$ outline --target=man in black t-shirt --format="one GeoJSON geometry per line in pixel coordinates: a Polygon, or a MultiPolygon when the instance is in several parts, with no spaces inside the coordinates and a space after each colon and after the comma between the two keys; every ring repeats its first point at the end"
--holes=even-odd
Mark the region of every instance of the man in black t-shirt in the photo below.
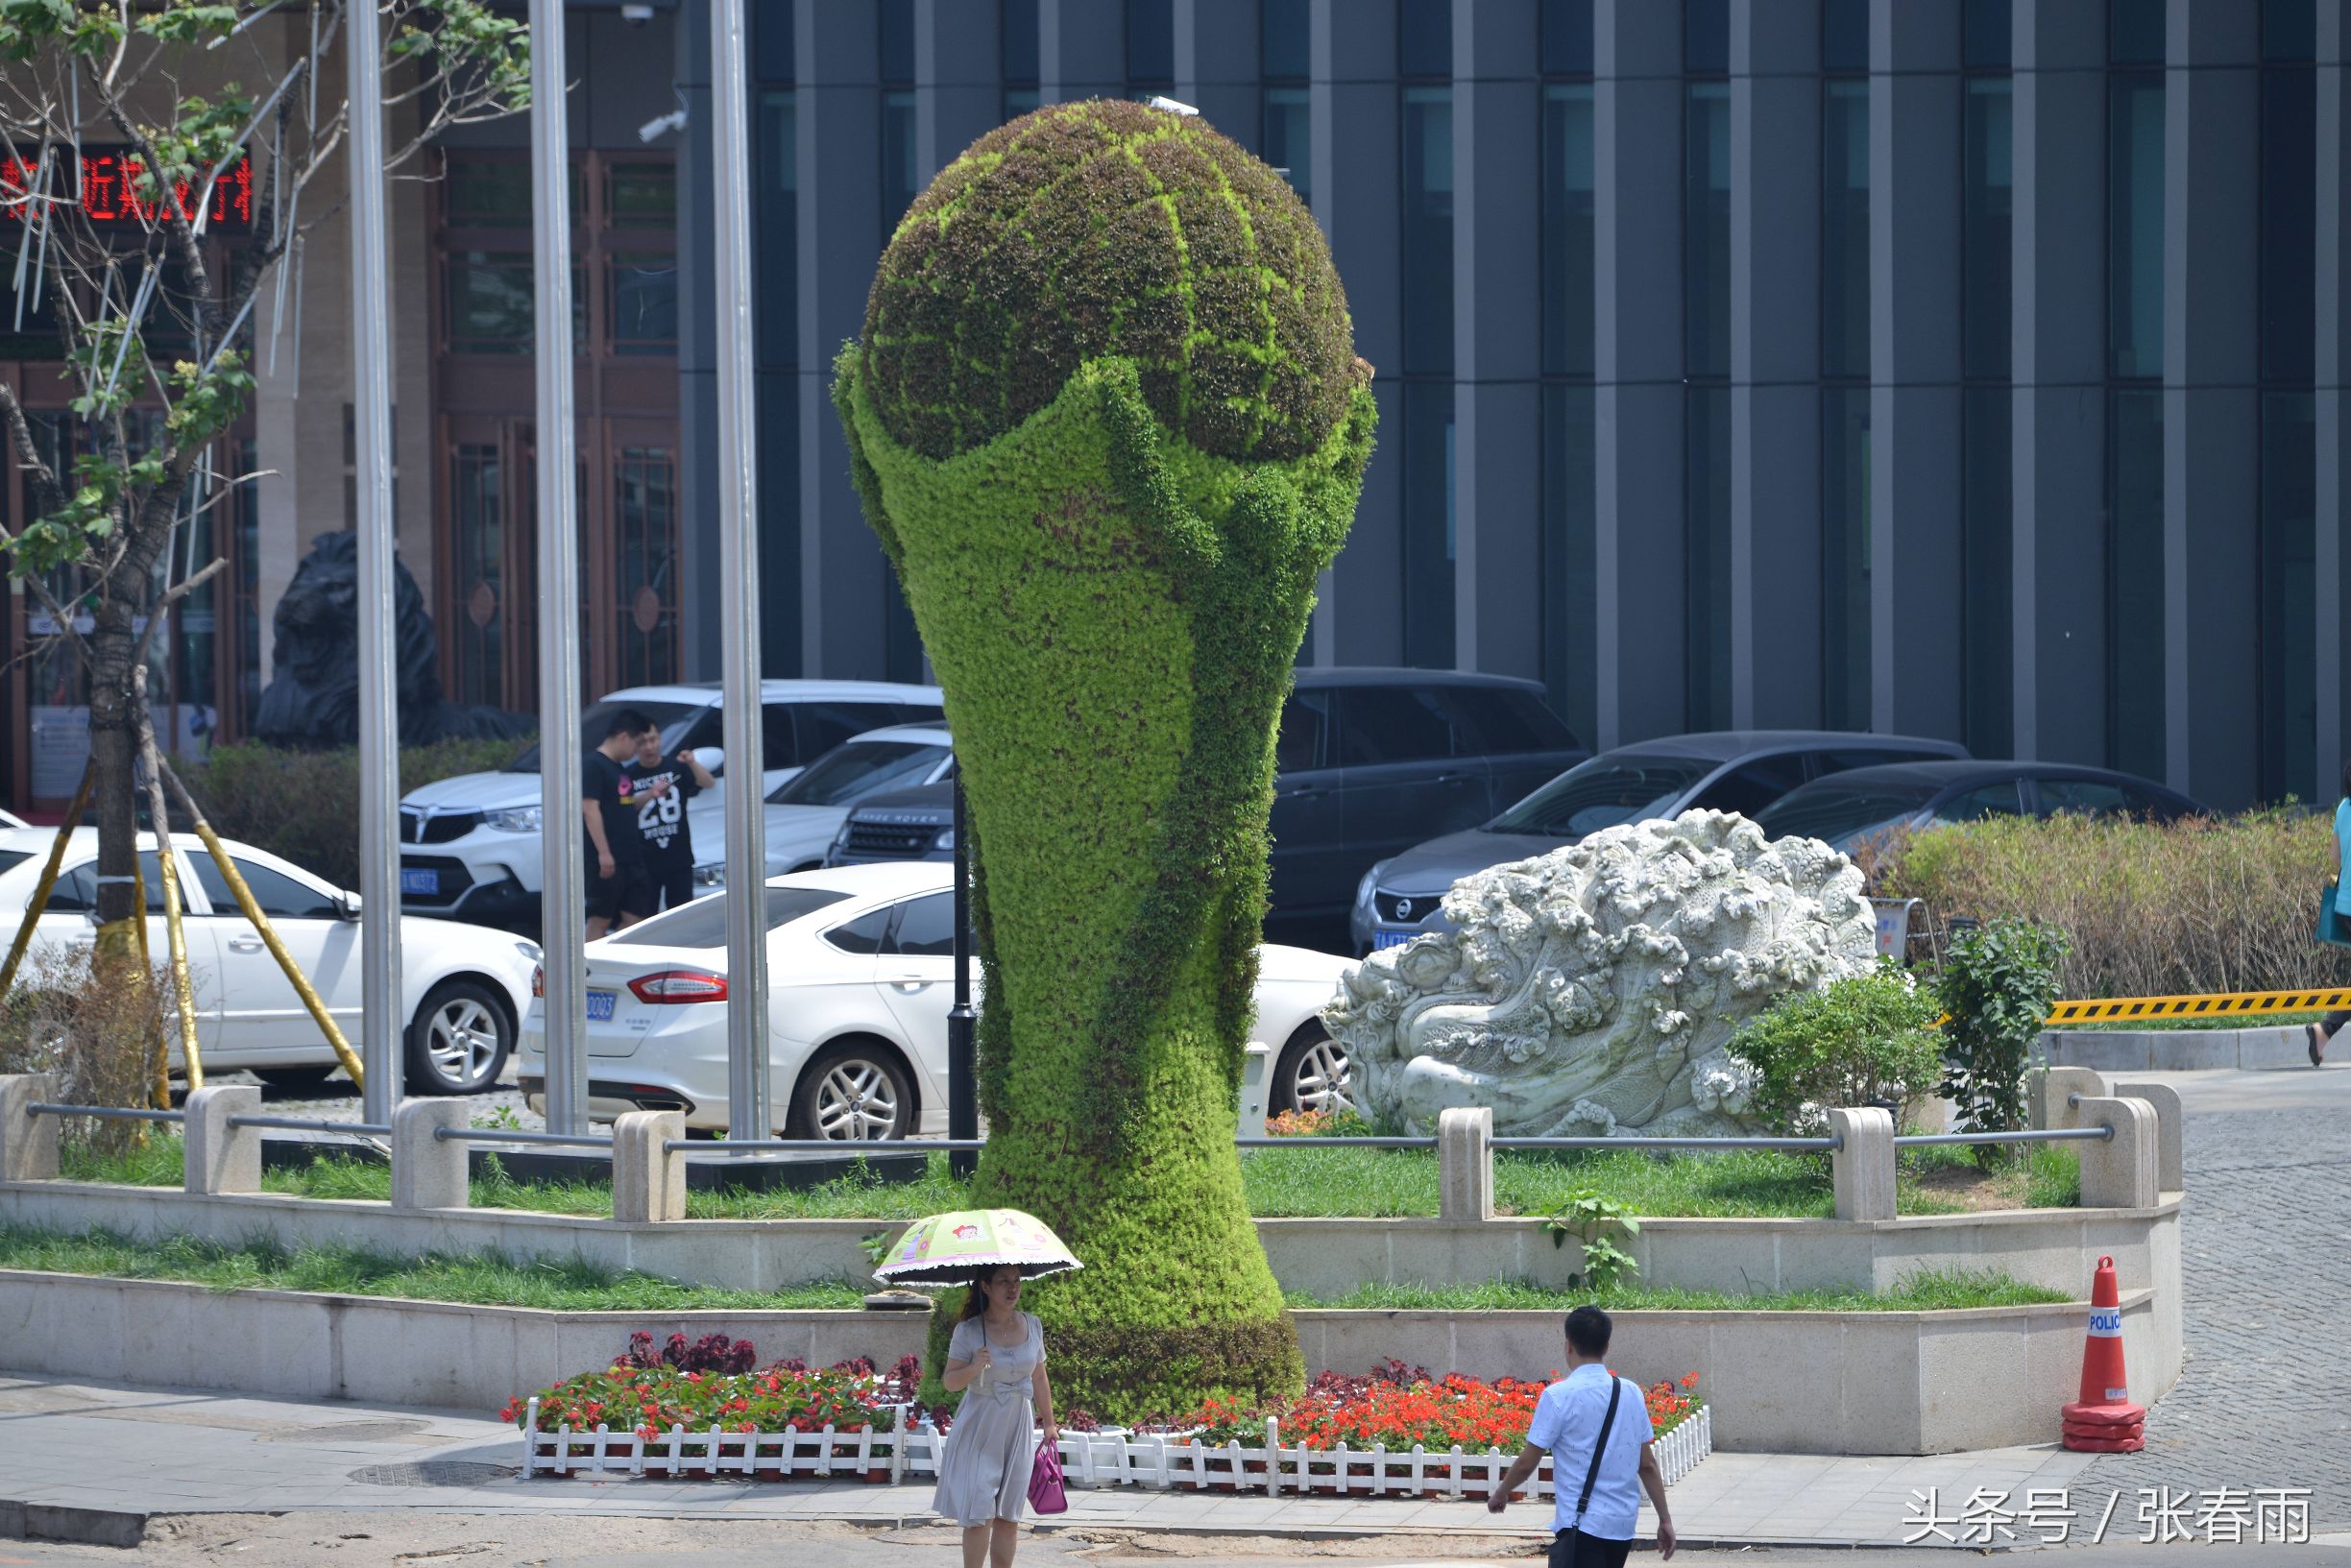
{"type": "Polygon", "coordinates": [[[626,770],[639,856],[637,892],[629,902],[646,915],[681,906],[692,899],[694,857],[686,803],[716,781],[690,748],[665,760],[657,731],[642,736],[638,753],[626,770]]]}
{"type": "Polygon", "coordinates": [[[658,730],[642,712],[623,708],[611,715],[600,742],[587,753],[583,762],[581,810],[585,832],[586,937],[592,941],[651,914],[638,886],[642,840],[636,831],[632,796],[634,784],[623,766],[648,736],[658,748],[658,730]]]}

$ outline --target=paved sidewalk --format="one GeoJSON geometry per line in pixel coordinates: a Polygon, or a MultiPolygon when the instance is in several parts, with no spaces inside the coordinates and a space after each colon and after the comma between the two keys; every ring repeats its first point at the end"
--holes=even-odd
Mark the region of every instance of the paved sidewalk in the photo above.
{"type": "MultiPolygon", "coordinates": [[[[767,1483],[520,1479],[521,1440],[511,1427],[464,1413],[130,1387],[0,1373],[0,1499],[36,1505],[152,1513],[420,1509],[495,1514],[544,1512],[667,1517],[828,1519],[896,1523],[929,1516],[930,1484],[873,1485],[836,1482],[767,1483]]],[[[2020,1448],[1928,1459],[1870,1459],[1716,1453],[1673,1489],[1677,1523],[1685,1540],[1732,1543],[1900,1544],[1917,1530],[1914,1493],[1936,1487],[1947,1514],[1978,1487],[2006,1491],[2071,1485],[2086,1459],[2048,1448],[2020,1448]]],[[[1267,1533],[1425,1532],[1459,1534],[1545,1531],[1548,1503],[1521,1502],[1497,1521],[1478,1503],[1073,1487],[1066,1525],[1267,1533]]],[[[2088,1527],[2104,1494],[2077,1505],[2088,1527]]]]}
{"type": "Polygon", "coordinates": [[[2339,1330],[2345,1294],[2351,1292],[2351,1062],[2323,1069],[2294,1068],[2135,1074],[2173,1085],[2184,1098],[2186,1202],[2182,1219],[2187,1363],[2177,1386],[2150,1411],[2145,1452],[2101,1459],[2085,1479],[2100,1491],[2122,1487],[2126,1518],[2139,1488],[2162,1488],[2178,1499],[2199,1496],[2220,1487],[2308,1486],[2313,1529],[2351,1530],[2351,1379],[2339,1330]]]}

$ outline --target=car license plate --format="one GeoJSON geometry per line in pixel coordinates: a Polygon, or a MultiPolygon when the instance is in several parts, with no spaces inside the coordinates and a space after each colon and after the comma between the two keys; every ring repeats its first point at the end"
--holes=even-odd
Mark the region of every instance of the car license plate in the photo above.
{"type": "Polygon", "coordinates": [[[1421,933],[1410,930],[1378,930],[1374,932],[1373,951],[1379,951],[1403,945],[1421,933]]]}
{"type": "Polygon", "coordinates": [[[608,1022],[614,1019],[618,994],[614,991],[590,989],[587,993],[587,1017],[590,1022],[608,1022]]]}
{"type": "Polygon", "coordinates": [[[437,896],[439,891],[439,872],[432,869],[413,869],[403,868],[400,875],[400,888],[402,895],[437,896]]]}

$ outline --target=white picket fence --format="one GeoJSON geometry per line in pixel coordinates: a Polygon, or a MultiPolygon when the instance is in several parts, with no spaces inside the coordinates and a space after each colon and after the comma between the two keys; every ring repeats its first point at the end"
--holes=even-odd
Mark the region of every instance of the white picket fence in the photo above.
{"type": "MultiPolygon", "coordinates": [[[[1490,1493],[1515,1457],[1496,1449],[1468,1453],[1457,1444],[1448,1449],[1282,1445],[1276,1421],[1269,1418],[1261,1446],[1207,1445],[1180,1435],[1064,1432],[1059,1446],[1070,1484],[1337,1494],[1461,1496],[1490,1493]]],[[[909,1427],[909,1406],[893,1407],[893,1424],[887,1431],[745,1433],[718,1427],[691,1433],[680,1425],[647,1440],[628,1430],[538,1430],[538,1400],[526,1407],[524,1475],[619,1474],[787,1479],[798,1476],[900,1482],[910,1476],[934,1476],[952,1435],[939,1433],[926,1418],[909,1427]]],[[[1653,1445],[1666,1484],[1677,1483],[1711,1452],[1710,1409],[1703,1407],[1653,1445]]],[[[1539,1497],[1552,1493],[1551,1463],[1546,1458],[1528,1489],[1539,1497]]]]}

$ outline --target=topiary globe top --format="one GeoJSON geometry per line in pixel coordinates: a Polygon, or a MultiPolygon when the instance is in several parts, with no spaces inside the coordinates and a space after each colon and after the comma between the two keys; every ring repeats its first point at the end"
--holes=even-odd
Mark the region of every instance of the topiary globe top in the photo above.
{"type": "Polygon", "coordinates": [[[964,152],[909,208],[881,261],[864,318],[860,365],[877,416],[893,440],[934,460],[947,458],[1003,436],[1051,402],[1083,361],[1117,354],[1137,364],[1144,398],[1164,426],[1212,455],[1242,461],[1290,460],[1319,449],[1343,419],[1359,379],[1345,299],[1320,228],[1294,191],[1266,165],[1199,119],[1123,101],[1096,100],[1043,108],[992,132],[964,152]]]}

